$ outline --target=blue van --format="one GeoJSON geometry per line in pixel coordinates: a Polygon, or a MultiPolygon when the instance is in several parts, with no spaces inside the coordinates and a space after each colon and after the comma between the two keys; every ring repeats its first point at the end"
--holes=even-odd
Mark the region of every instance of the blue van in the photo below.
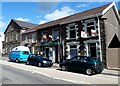
{"type": "Polygon", "coordinates": [[[23,46],[19,46],[14,48],[9,52],[9,57],[8,55],[9,61],[22,62],[27,62],[28,56],[30,55],[30,51],[28,47],[23,46]]]}

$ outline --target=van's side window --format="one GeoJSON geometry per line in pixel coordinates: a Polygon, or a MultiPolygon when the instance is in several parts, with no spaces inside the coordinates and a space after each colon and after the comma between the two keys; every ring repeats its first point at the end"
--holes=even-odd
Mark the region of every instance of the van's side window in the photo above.
{"type": "Polygon", "coordinates": [[[27,51],[23,51],[22,55],[23,54],[29,55],[29,52],[27,51]]]}

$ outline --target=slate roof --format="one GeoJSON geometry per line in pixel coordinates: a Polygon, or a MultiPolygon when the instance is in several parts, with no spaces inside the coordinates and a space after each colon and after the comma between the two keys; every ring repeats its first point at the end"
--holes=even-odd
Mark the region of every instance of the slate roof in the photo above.
{"type": "Polygon", "coordinates": [[[49,27],[60,24],[68,23],[80,20],[93,16],[97,15],[99,15],[97,16],[102,15],[103,10],[107,8],[111,3],[107,4],[103,6],[91,9],[85,11],[75,14],[69,16],[56,20],[52,21],[42,24],[36,26],[31,29],[38,29],[36,30],[44,28],[49,27]]]}
{"type": "Polygon", "coordinates": [[[21,21],[13,19],[13,21],[17,23],[20,27],[25,28],[31,28],[37,25],[38,24],[28,23],[30,22],[21,21]]]}
{"type": "Polygon", "coordinates": [[[38,25],[37,24],[29,23],[30,22],[21,21],[13,19],[12,18],[9,24],[4,32],[4,35],[8,29],[8,28],[11,24],[12,23],[16,23],[19,27],[24,28],[25,28],[29,29],[34,27],[38,25]]]}

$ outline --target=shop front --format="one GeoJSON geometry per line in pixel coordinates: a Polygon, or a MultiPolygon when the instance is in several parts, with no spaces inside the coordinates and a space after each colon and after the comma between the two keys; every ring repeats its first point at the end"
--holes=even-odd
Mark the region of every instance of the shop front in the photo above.
{"type": "Polygon", "coordinates": [[[45,43],[47,42],[43,42],[41,43],[40,44],[39,49],[40,53],[41,51],[42,53],[45,57],[50,59],[54,62],[56,63],[60,62],[60,46],[61,46],[60,42],[49,42],[45,43]]]}

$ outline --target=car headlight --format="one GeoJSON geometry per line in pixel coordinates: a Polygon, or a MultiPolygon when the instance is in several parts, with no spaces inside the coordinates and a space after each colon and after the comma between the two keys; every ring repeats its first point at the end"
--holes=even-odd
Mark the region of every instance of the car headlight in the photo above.
{"type": "Polygon", "coordinates": [[[47,63],[47,61],[43,61],[43,63],[47,63]]]}

